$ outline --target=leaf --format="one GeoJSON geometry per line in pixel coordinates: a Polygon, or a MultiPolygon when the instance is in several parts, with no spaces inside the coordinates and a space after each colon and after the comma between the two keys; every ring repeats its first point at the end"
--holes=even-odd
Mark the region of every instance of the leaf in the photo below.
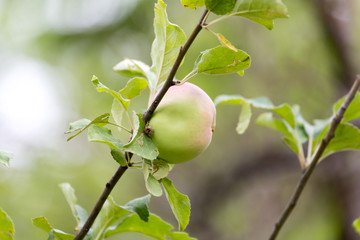
{"type": "Polygon", "coordinates": [[[150,195],[146,195],[146,196],[134,199],[127,203],[123,208],[129,211],[137,214],[140,218],[142,220],[146,222],[148,222],[149,218],[149,213],[148,206],[150,199],[151,196],[150,195]]]}
{"type": "Polygon", "coordinates": [[[181,0],[182,6],[183,4],[185,8],[186,7],[193,9],[196,9],[197,7],[201,7],[205,5],[205,0],[181,0]]]}
{"type": "Polygon", "coordinates": [[[171,207],[172,211],[178,222],[180,231],[184,230],[188,224],[190,219],[190,202],[189,197],[177,191],[170,180],[167,178],[165,178],[161,180],[161,181],[164,187],[167,198],[171,207]]]}
{"type": "Polygon", "coordinates": [[[114,160],[119,163],[119,164],[123,166],[127,166],[127,163],[123,152],[120,151],[112,148],[111,150],[111,154],[114,160]]]}
{"type": "Polygon", "coordinates": [[[88,119],[83,118],[85,119],[81,119],[74,122],[70,123],[68,131],[64,133],[72,133],[72,132],[81,130],[89,124],[92,122],[88,119]]]}
{"type": "Polygon", "coordinates": [[[251,116],[251,109],[249,109],[250,106],[262,109],[269,110],[275,113],[281,117],[294,129],[295,127],[295,115],[291,107],[287,104],[283,104],[278,106],[274,106],[272,102],[268,98],[262,97],[250,99],[244,97],[240,95],[221,95],[216,98],[214,102],[216,106],[220,104],[226,104],[241,105],[243,108],[242,112],[240,116],[237,128],[237,133],[242,134],[246,130],[249,124],[251,116]],[[245,113],[244,111],[245,108],[245,113]]]}
{"type": "Polygon", "coordinates": [[[0,149],[0,164],[2,164],[6,166],[7,167],[11,166],[10,165],[10,161],[14,156],[14,154],[9,152],[1,151],[0,149]]]}
{"type": "Polygon", "coordinates": [[[171,232],[170,238],[171,236],[171,240],[198,240],[195,238],[189,237],[189,235],[187,233],[183,232],[173,232],[172,234],[171,232]]]}
{"type": "Polygon", "coordinates": [[[357,233],[360,235],[360,218],[358,219],[353,222],[353,226],[357,233]]]}
{"type": "Polygon", "coordinates": [[[124,88],[119,91],[120,95],[125,99],[129,99],[129,100],[139,95],[140,95],[141,92],[148,87],[148,85],[147,81],[143,78],[139,77],[136,77],[129,80],[124,88]]]}
{"type": "Polygon", "coordinates": [[[77,227],[80,228],[83,226],[88,217],[88,214],[86,210],[77,204],[77,199],[75,193],[75,191],[69,183],[63,183],[59,184],[59,186],[61,189],[67,201],[76,220],[78,225],[77,227]]]}
{"type": "Polygon", "coordinates": [[[136,119],[136,124],[134,132],[135,132],[134,136],[128,144],[124,145],[124,150],[131,152],[140,156],[146,159],[153,160],[159,155],[159,152],[157,148],[151,139],[151,138],[144,134],[145,123],[142,119],[142,114],[136,114],[138,115],[134,118],[136,119]]]}
{"type": "Polygon", "coordinates": [[[276,130],[288,137],[292,137],[293,135],[291,128],[283,119],[278,119],[274,118],[272,113],[268,112],[262,114],[257,118],[256,123],[260,125],[265,126],[272,129],[276,130]]]}
{"type": "Polygon", "coordinates": [[[116,124],[122,126],[122,121],[123,115],[125,111],[125,109],[122,105],[118,100],[114,99],[113,102],[111,110],[111,114],[116,124]]]}
{"type": "Polygon", "coordinates": [[[146,72],[150,71],[150,67],[146,64],[142,62],[137,60],[125,58],[127,59],[125,59],[114,66],[113,69],[115,72],[127,77],[147,77],[146,72]]]}
{"type": "Polygon", "coordinates": [[[49,233],[53,228],[49,223],[47,219],[44,217],[36,217],[38,218],[33,218],[32,221],[33,225],[49,233]]]}
{"type": "MultiPolygon", "coordinates": [[[[217,37],[221,45],[231,50],[236,52],[237,51],[239,50],[237,49],[232,45],[230,41],[226,39],[223,35],[219,33],[215,33],[215,34],[217,37]]],[[[243,76],[241,74],[243,74],[243,70],[238,71],[242,73],[239,75],[243,76]]]]}
{"type": "Polygon", "coordinates": [[[139,216],[135,214],[127,217],[116,226],[108,229],[105,233],[105,238],[112,236],[119,233],[130,232],[136,232],[160,240],[165,240],[165,237],[171,234],[170,230],[174,227],[165,222],[159,217],[153,214],[150,214],[148,222],[145,222],[140,219],[139,216]]]}
{"type": "Polygon", "coordinates": [[[161,0],[159,0],[157,4],[155,4],[155,14],[154,23],[155,39],[152,45],[151,54],[152,61],[152,65],[151,70],[155,73],[156,77],[156,82],[155,87],[152,91],[156,91],[157,87],[164,81],[165,81],[176,59],[180,49],[184,44],[186,40],[186,36],[182,29],[178,26],[169,22],[167,17],[166,8],[166,4],[161,0]]]}
{"type": "Polygon", "coordinates": [[[145,185],[148,192],[153,195],[157,197],[160,197],[162,194],[162,190],[160,182],[150,173],[146,174],[148,175],[144,175],[145,181],[145,185]]]}
{"type": "Polygon", "coordinates": [[[288,18],[288,11],[286,7],[281,0],[239,0],[238,8],[231,15],[241,16],[253,21],[265,27],[270,30],[274,28],[274,19],[279,18],[288,18]]]}
{"type": "Polygon", "coordinates": [[[127,210],[120,206],[115,203],[111,196],[106,200],[100,212],[93,225],[92,229],[93,239],[103,239],[104,235],[108,228],[115,224],[120,220],[123,219],[131,213],[127,210]]]}
{"type": "Polygon", "coordinates": [[[281,105],[268,109],[275,113],[279,115],[281,117],[288,123],[289,123],[292,128],[294,129],[296,125],[295,117],[294,112],[293,112],[291,107],[287,104],[281,104],[281,105]]]}
{"type": "Polygon", "coordinates": [[[286,121],[282,119],[278,119],[274,118],[272,113],[268,112],[262,114],[257,118],[256,123],[260,125],[265,126],[274,130],[278,131],[286,136],[284,138],[283,140],[290,149],[297,154],[299,153],[298,144],[293,131],[289,125],[286,121]]]}
{"type": "Polygon", "coordinates": [[[14,232],[15,234],[14,226],[13,222],[6,212],[2,209],[0,207],[0,239],[3,240],[13,240],[14,238],[14,232]]]}
{"type": "Polygon", "coordinates": [[[166,177],[169,173],[171,169],[170,164],[162,160],[158,159],[156,159],[152,161],[152,165],[153,171],[152,169],[152,174],[156,180],[159,180],[166,177]]]}
{"type": "Polygon", "coordinates": [[[335,131],[335,135],[334,138],[330,141],[323,154],[321,158],[322,159],[323,159],[333,153],[346,150],[360,150],[360,131],[358,128],[351,124],[347,123],[340,123],[335,131]]]}
{"type": "Polygon", "coordinates": [[[114,71],[124,76],[131,77],[144,77],[147,79],[149,87],[152,91],[155,87],[156,81],[156,77],[154,73],[153,73],[148,65],[140,61],[126,58],[115,66],[113,68],[114,71]]]}
{"type": "Polygon", "coordinates": [[[98,78],[94,75],[91,80],[93,84],[98,92],[105,92],[111,95],[121,103],[125,109],[126,111],[130,103],[130,100],[126,99],[123,99],[123,98],[120,93],[109,88],[100,82],[98,78]]]}
{"type": "Polygon", "coordinates": [[[75,137],[80,134],[84,131],[90,126],[94,124],[99,125],[104,125],[108,123],[108,118],[109,120],[110,115],[108,112],[97,117],[93,120],[91,121],[87,119],[81,119],[71,123],[69,129],[65,134],[71,133],[75,131],[79,131],[77,133],[67,139],[67,141],[69,141],[75,137]]]}
{"type": "Polygon", "coordinates": [[[203,51],[199,56],[195,63],[194,70],[199,73],[216,74],[220,74],[235,73],[247,69],[250,65],[251,60],[248,54],[241,50],[233,51],[227,47],[221,46],[217,46],[217,47],[203,51]]]}
{"type": "MultiPolygon", "coordinates": [[[[342,122],[347,122],[351,121],[360,117],[360,93],[358,92],[357,92],[354,98],[351,102],[344,114],[343,119],[342,117],[342,122]]],[[[335,115],[336,113],[340,108],[346,97],[345,95],[344,97],[339,100],[334,104],[333,109],[333,114],[335,115]]]]}
{"type": "Polygon", "coordinates": [[[111,130],[107,128],[99,126],[93,125],[89,127],[88,132],[88,141],[93,142],[97,142],[104,143],[117,150],[121,150],[123,147],[123,145],[119,139],[115,138],[112,134],[111,130]]]}
{"type": "Polygon", "coordinates": [[[207,9],[214,13],[218,15],[224,15],[228,14],[232,12],[235,6],[236,2],[236,0],[205,0],[205,4],[207,9]]]}
{"type": "Polygon", "coordinates": [[[56,229],[55,229],[49,224],[48,220],[44,217],[39,217],[32,219],[32,221],[33,225],[43,230],[49,234],[49,238],[47,239],[66,240],[73,240],[75,236],[64,232],[60,230],[56,229]]]}
{"type": "Polygon", "coordinates": [[[243,101],[242,104],[242,108],[241,113],[239,117],[239,121],[237,125],[236,130],[238,134],[243,134],[248,127],[250,122],[251,116],[252,114],[250,104],[249,104],[245,101],[243,101]]]}

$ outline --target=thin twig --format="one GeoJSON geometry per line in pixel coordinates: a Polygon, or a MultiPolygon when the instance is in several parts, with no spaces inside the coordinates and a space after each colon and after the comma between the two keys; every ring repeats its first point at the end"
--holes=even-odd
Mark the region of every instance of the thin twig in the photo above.
{"type": "MultiPolygon", "coordinates": [[[[196,26],[192,33],[184,45],[180,50],[176,60],[163,86],[160,90],[156,97],[143,116],[143,120],[145,123],[149,121],[153,113],[159,104],[164,95],[173,84],[173,79],[187,51],[191,45],[202,28],[202,24],[206,21],[209,11],[205,10],[199,22],[196,26]]],[[[109,182],[107,182],[103,191],[83,226],[74,239],[75,240],[82,240],[87,234],[99,213],[106,200],[117,183],[124,173],[128,168],[128,166],[120,166],[112,177],[109,182]]],[[[130,161],[133,153],[125,153],[125,157],[127,161],[131,167],[130,161]]]]}
{"type": "Polygon", "coordinates": [[[357,75],[354,83],[345,100],[337,112],[332,119],[330,127],[326,135],[322,140],[319,147],[314,156],[309,166],[303,173],[291,198],[286,207],[282,213],[278,221],[277,221],[271,234],[269,240],[275,240],[279,232],[288,218],[295,207],[299,198],[300,198],[302,192],[305,186],[314,170],[324,151],[331,140],[335,135],[335,131],[342,119],[346,110],[355,96],[360,87],[360,75],[357,75]]]}

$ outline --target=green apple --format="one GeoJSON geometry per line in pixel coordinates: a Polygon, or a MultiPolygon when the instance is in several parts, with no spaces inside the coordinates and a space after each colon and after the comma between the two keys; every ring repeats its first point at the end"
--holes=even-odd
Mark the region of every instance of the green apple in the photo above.
{"type": "Polygon", "coordinates": [[[172,86],[165,95],[157,108],[149,122],[149,126],[151,130],[151,138],[159,150],[159,154],[158,158],[173,164],[185,162],[194,158],[204,151],[210,143],[215,126],[216,109],[212,100],[202,89],[191,83],[184,83],[183,85],[177,86],[172,86]]]}

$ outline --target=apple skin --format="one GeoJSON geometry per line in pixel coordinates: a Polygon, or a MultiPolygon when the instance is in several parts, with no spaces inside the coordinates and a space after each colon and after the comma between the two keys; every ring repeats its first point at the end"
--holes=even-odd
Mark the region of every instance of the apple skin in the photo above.
{"type": "Polygon", "coordinates": [[[210,143],[215,126],[216,109],[214,104],[210,97],[199,87],[190,83],[185,83],[179,86],[172,86],[164,96],[149,122],[150,127],[152,132],[151,137],[153,141],[159,150],[159,154],[158,158],[173,164],[176,164],[188,161],[194,158],[204,151],[210,143]]]}

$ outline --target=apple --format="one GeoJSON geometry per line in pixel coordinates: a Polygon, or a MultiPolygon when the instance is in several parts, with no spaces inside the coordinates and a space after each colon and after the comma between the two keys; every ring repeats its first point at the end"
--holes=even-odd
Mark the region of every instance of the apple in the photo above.
{"type": "Polygon", "coordinates": [[[194,158],[204,151],[210,143],[215,127],[215,123],[216,111],[214,103],[211,99],[202,89],[195,85],[190,83],[185,83],[179,86],[175,85],[169,88],[168,92],[164,96],[149,122],[149,127],[151,130],[151,138],[159,150],[159,154],[158,158],[173,164],[183,163],[194,158]]]}

